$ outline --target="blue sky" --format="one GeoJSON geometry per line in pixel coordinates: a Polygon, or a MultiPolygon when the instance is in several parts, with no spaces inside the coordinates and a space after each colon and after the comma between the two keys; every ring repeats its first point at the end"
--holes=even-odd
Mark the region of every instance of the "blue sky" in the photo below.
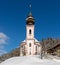
{"type": "Polygon", "coordinates": [[[60,0],[0,0],[0,55],[4,53],[9,52],[13,49],[19,46],[22,40],[23,41],[26,37],[26,27],[25,29],[26,23],[26,18],[28,15],[30,10],[29,7],[30,2],[32,6],[32,13],[35,19],[35,37],[40,41],[43,39],[50,37],[55,38],[60,38],[60,0]]]}

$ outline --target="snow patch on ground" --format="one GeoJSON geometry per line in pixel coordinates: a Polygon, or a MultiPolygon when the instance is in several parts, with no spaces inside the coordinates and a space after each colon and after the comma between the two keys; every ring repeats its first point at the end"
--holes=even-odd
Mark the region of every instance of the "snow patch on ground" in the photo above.
{"type": "Polygon", "coordinates": [[[60,62],[60,60],[58,59],[54,59],[56,58],[52,59],[57,62],[60,62]]]}
{"type": "Polygon", "coordinates": [[[40,57],[38,56],[24,56],[22,57],[13,57],[9,59],[8,59],[5,61],[1,63],[0,64],[1,65],[60,65],[60,59],[59,61],[55,59],[50,60],[52,59],[40,59],[40,57]]]}

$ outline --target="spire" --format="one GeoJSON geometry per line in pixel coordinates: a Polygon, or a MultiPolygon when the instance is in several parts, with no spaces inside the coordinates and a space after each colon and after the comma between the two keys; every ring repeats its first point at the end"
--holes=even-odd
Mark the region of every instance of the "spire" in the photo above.
{"type": "Polygon", "coordinates": [[[26,24],[29,25],[34,25],[34,17],[32,16],[31,9],[31,4],[29,5],[30,11],[28,17],[26,19],[26,24]]]}
{"type": "Polygon", "coordinates": [[[32,7],[30,3],[29,8],[30,6],[30,11],[29,16],[32,16],[31,7],[32,7]]]}

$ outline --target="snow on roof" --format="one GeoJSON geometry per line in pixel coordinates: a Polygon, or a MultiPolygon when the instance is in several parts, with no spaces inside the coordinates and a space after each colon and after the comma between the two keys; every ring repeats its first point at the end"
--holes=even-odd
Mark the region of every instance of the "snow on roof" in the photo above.
{"type": "Polygon", "coordinates": [[[35,38],[34,37],[35,41],[36,42],[40,42],[35,38]]]}
{"type": "Polygon", "coordinates": [[[26,42],[26,40],[21,41],[24,42],[26,42]]]}
{"type": "MultiPolygon", "coordinates": [[[[34,38],[35,42],[40,42],[35,38],[34,38]]],[[[24,42],[26,42],[26,40],[21,41],[24,42]]]]}

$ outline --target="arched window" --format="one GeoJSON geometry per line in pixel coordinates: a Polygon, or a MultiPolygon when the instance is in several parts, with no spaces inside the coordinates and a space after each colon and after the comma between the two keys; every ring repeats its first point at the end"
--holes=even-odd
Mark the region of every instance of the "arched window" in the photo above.
{"type": "Polygon", "coordinates": [[[29,47],[31,47],[31,43],[29,43],[29,47]]]}
{"type": "Polygon", "coordinates": [[[31,28],[29,31],[29,34],[31,34],[31,28]]]}

